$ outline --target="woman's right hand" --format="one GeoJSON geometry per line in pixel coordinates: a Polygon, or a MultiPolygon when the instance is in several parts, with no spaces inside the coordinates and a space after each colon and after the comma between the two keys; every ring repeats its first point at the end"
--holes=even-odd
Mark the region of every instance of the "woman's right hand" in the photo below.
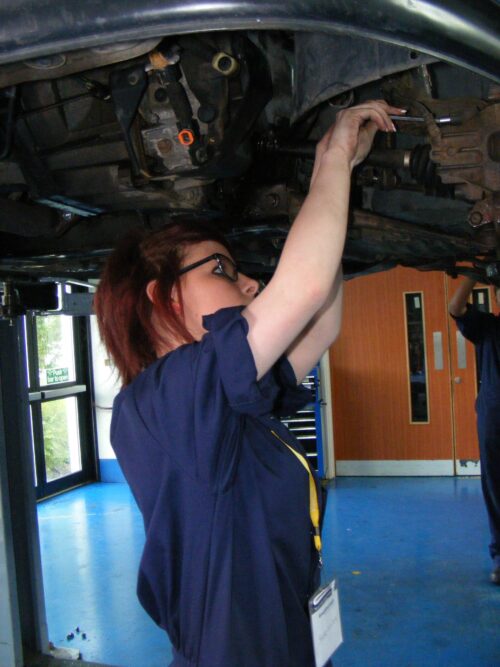
{"type": "Polygon", "coordinates": [[[370,149],[376,130],[395,131],[389,113],[400,114],[404,112],[381,101],[365,103],[338,113],[336,122],[318,145],[313,175],[314,183],[291,227],[276,270],[266,289],[241,312],[249,324],[248,339],[259,378],[268,371],[283,353],[287,354],[298,380],[302,379],[337,336],[341,319],[341,261],[347,227],[351,176],[351,168],[362,161],[370,149]]]}
{"type": "Polygon", "coordinates": [[[328,154],[340,154],[347,159],[351,169],[364,160],[370,151],[377,130],[388,132],[396,132],[396,128],[389,114],[403,115],[406,111],[392,106],[383,100],[365,102],[338,112],[334,123],[317,145],[313,175],[311,179],[311,186],[314,181],[324,156],[328,154]]]}

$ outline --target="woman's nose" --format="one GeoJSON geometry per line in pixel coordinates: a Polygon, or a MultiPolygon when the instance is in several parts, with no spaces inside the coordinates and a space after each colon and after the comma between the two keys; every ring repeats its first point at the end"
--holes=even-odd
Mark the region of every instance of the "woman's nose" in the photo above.
{"type": "Polygon", "coordinates": [[[240,272],[239,275],[239,282],[240,288],[244,294],[248,295],[253,296],[259,291],[259,286],[258,281],[245,275],[240,272]]]}

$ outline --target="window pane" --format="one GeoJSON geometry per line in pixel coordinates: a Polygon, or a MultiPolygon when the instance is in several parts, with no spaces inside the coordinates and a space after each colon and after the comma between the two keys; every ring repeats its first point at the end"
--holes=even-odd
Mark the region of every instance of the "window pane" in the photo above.
{"type": "Polygon", "coordinates": [[[57,479],[82,469],[81,461],[78,422],[77,399],[73,397],[51,401],[42,403],[42,417],[45,461],[47,482],[57,479]]]}
{"type": "Polygon", "coordinates": [[[422,293],[406,293],[405,298],[407,328],[409,372],[411,415],[411,422],[428,422],[427,378],[426,369],[426,355],[424,334],[423,303],[422,293]]]}
{"type": "Polygon", "coordinates": [[[39,375],[40,385],[43,386],[75,381],[75,372],[73,330],[72,317],[61,315],[43,316],[36,316],[38,351],[39,375]]]}
{"type": "Polygon", "coordinates": [[[472,293],[472,300],[473,304],[477,310],[488,313],[491,312],[490,299],[490,292],[488,286],[483,288],[475,288],[472,293]]]}

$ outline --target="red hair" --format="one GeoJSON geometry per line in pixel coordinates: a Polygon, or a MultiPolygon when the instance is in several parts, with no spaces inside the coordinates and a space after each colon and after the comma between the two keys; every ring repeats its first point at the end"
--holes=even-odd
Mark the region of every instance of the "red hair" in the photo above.
{"type": "Polygon", "coordinates": [[[182,295],[179,283],[179,271],[186,247],[204,241],[211,240],[219,242],[231,252],[230,246],[222,234],[207,223],[198,222],[180,223],[176,222],[153,232],[136,230],[122,239],[106,262],[94,300],[94,309],[97,316],[101,337],[118,371],[124,386],[128,384],[145,368],[157,358],[156,351],[161,344],[173,348],[180,340],[187,343],[194,341],[185,325],[182,315],[182,295]],[[159,336],[152,322],[153,309],[167,333],[167,338],[159,336]],[[181,308],[180,315],[174,310],[171,295],[173,286],[177,287],[181,308]],[[147,285],[153,280],[157,280],[153,305],[146,292],[147,285]]]}

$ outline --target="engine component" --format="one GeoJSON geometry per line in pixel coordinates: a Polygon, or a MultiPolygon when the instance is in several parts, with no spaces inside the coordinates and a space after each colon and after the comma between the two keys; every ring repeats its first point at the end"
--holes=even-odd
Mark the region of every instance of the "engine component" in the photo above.
{"type": "Polygon", "coordinates": [[[234,75],[238,71],[239,67],[238,61],[234,57],[227,53],[223,52],[218,52],[220,53],[215,54],[212,60],[212,67],[218,72],[223,75],[228,77],[234,75]]]}
{"type": "Polygon", "coordinates": [[[0,312],[0,317],[7,319],[12,323],[14,318],[25,313],[25,311],[20,302],[19,295],[15,289],[11,281],[7,281],[3,283],[3,291],[1,299],[0,312]]]}
{"type": "Polygon", "coordinates": [[[3,283],[1,289],[0,318],[8,319],[12,323],[14,318],[23,315],[29,310],[57,310],[59,302],[57,285],[53,282],[49,282],[42,284],[34,282],[14,282],[8,280],[3,283]]]}
{"type": "Polygon", "coordinates": [[[177,129],[175,114],[172,109],[167,108],[162,115],[162,123],[154,127],[142,130],[142,136],[146,155],[157,159],[164,169],[171,171],[186,170],[192,167],[190,155],[186,147],[179,139],[179,133],[177,129]]]}
{"type": "Polygon", "coordinates": [[[500,192],[496,192],[489,196],[488,196],[476,203],[470,212],[468,217],[469,223],[474,229],[493,223],[498,227],[500,227],[500,192]]]}
{"type": "Polygon", "coordinates": [[[135,119],[139,105],[147,86],[147,77],[144,68],[140,66],[135,66],[131,68],[114,70],[110,75],[111,96],[115,107],[117,118],[123,133],[125,142],[132,166],[132,171],[135,176],[143,175],[144,176],[148,175],[141,163],[131,135],[131,129],[135,119]]]}
{"type": "Polygon", "coordinates": [[[10,85],[32,81],[52,79],[69,76],[76,73],[128,60],[139,57],[155,48],[159,41],[157,37],[148,40],[128,41],[119,42],[64,53],[11,64],[5,64],[0,67],[0,88],[10,85]]]}
{"type": "MultiPolygon", "coordinates": [[[[411,149],[383,148],[376,148],[371,151],[366,160],[366,165],[395,170],[400,169],[409,170],[410,174],[418,183],[427,187],[436,187],[439,183],[436,164],[431,161],[430,157],[431,147],[428,143],[424,145],[418,145],[411,149]]],[[[270,135],[257,141],[257,148],[263,152],[301,157],[314,159],[316,143],[312,142],[300,142],[280,143],[274,135],[270,135]]]]}
{"type": "Polygon", "coordinates": [[[500,117],[500,103],[488,105],[478,113],[458,127],[448,127],[435,134],[431,139],[432,149],[430,155],[431,159],[438,165],[438,173],[443,182],[458,186],[458,194],[471,201],[477,201],[495,192],[500,191],[500,153],[498,149],[500,117]]]}
{"type": "Polygon", "coordinates": [[[185,178],[188,171],[194,176],[209,181],[230,171],[238,175],[249,163],[251,158],[250,147],[245,141],[248,132],[272,94],[269,70],[262,54],[249,39],[236,35],[229,40],[225,36],[212,40],[195,40],[188,36],[178,40],[179,61],[157,70],[151,64],[147,67],[157,75],[149,84],[140,111],[148,127],[141,130],[145,154],[156,160],[151,180],[156,181],[185,178]],[[225,50],[214,48],[227,41],[225,50]],[[214,67],[216,55],[218,66],[214,67]]]}
{"type": "Polygon", "coordinates": [[[9,154],[11,150],[14,131],[14,119],[16,100],[16,93],[17,91],[16,86],[12,86],[6,90],[6,96],[8,100],[7,119],[3,148],[0,153],[0,160],[5,159],[9,154]]]}
{"type": "Polygon", "coordinates": [[[182,73],[178,63],[179,47],[174,47],[170,52],[169,56],[165,57],[162,64],[160,57],[152,58],[156,62],[154,69],[159,86],[155,92],[155,99],[162,104],[168,100],[173,111],[178,131],[177,137],[180,144],[188,149],[192,164],[196,165],[200,163],[201,147],[199,126],[197,121],[193,118],[193,112],[189,98],[181,81],[182,73]]]}

